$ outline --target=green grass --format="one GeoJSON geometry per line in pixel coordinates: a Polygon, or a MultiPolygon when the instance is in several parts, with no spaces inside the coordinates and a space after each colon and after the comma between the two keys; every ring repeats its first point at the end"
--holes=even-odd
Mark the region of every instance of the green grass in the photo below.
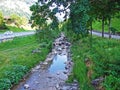
{"type": "Polygon", "coordinates": [[[8,30],[15,32],[27,31],[25,29],[16,27],[14,26],[8,26],[8,30]]]}
{"type": "MultiPolygon", "coordinates": [[[[120,18],[113,18],[112,20],[112,24],[111,24],[113,28],[115,28],[119,33],[120,31],[120,18]]],[[[102,23],[98,21],[95,21],[93,24],[93,29],[96,30],[101,31],[102,29],[102,23]]],[[[105,28],[105,32],[108,32],[108,27],[106,23],[105,28]]]]}
{"type": "Polygon", "coordinates": [[[90,82],[93,80],[102,76],[106,78],[105,79],[103,83],[103,88],[104,86],[105,90],[119,90],[120,80],[120,40],[118,40],[110,39],[97,37],[93,36],[92,45],[89,37],[83,38],[82,37],[79,41],[73,42],[73,44],[71,49],[73,56],[74,67],[73,70],[73,74],[70,78],[70,79],[74,79],[74,78],[78,80],[80,85],[81,90],[95,90],[92,87],[90,82]],[[90,80],[89,80],[87,76],[87,71],[90,69],[85,66],[85,59],[87,58],[93,62],[92,67],[93,73],[90,80]]]}
{"type": "Polygon", "coordinates": [[[3,33],[7,31],[20,32],[29,31],[24,29],[25,28],[20,28],[13,26],[7,26],[7,29],[0,29],[0,33],[3,33]]]}
{"type": "Polygon", "coordinates": [[[12,41],[4,42],[5,43],[0,43],[0,90],[4,90],[4,89],[6,90],[11,87],[12,84],[14,84],[18,83],[21,78],[33,67],[41,61],[43,61],[48,53],[49,52],[49,48],[48,48],[49,46],[42,47],[40,50],[41,52],[33,54],[32,51],[33,50],[40,48],[40,46],[38,42],[36,40],[35,36],[30,36],[26,37],[16,38],[12,41]]]}

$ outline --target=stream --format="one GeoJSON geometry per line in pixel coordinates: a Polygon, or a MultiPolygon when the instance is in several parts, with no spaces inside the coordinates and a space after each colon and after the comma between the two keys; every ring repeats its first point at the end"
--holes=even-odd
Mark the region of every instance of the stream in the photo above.
{"type": "Polygon", "coordinates": [[[40,62],[37,66],[32,69],[31,72],[27,78],[11,89],[14,90],[78,90],[78,85],[76,81],[72,84],[66,84],[65,82],[68,78],[68,77],[70,74],[72,70],[73,64],[71,60],[70,53],[70,45],[72,45],[68,42],[67,41],[63,33],[61,33],[61,35],[53,42],[53,46],[52,50],[48,55],[45,61],[44,62],[40,62]]]}

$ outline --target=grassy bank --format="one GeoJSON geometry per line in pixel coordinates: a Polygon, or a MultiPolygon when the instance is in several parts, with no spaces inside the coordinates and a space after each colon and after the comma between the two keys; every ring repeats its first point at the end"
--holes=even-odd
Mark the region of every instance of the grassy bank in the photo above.
{"type": "Polygon", "coordinates": [[[29,31],[31,30],[27,30],[23,28],[19,28],[14,26],[7,26],[7,28],[5,29],[0,29],[0,33],[3,33],[7,31],[20,32],[29,31]]]}
{"type": "Polygon", "coordinates": [[[6,90],[12,86],[13,84],[17,84],[22,77],[33,67],[41,61],[43,61],[46,57],[47,53],[48,55],[49,49],[48,47],[51,47],[48,45],[44,45],[44,47],[40,47],[40,42],[39,44],[35,37],[36,36],[29,36],[27,37],[16,38],[12,41],[4,42],[5,43],[0,43],[0,90],[6,90]],[[38,50],[39,48],[40,52],[32,53],[33,50],[37,50],[36,49],[38,50]]]}
{"type": "Polygon", "coordinates": [[[81,39],[77,41],[73,41],[72,37],[71,39],[72,43],[71,51],[73,55],[72,54],[73,63],[74,61],[73,73],[70,77],[69,81],[74,80],[72,79],[77,79],[79,83],[80,87],[81,90],[94,90],[92,84],[91,86],[91,81],[96,79],[100,77],[102,77],[104,78],[104,82],[100,84],[97,88],[102,88],[99,90],[103,90],[103,87],[106,90],[118,90],[120,89],[119,84],[120,86],[120,40],[109,39],[98,37],[93,36],[93,38],[91,41],[89,37],[81,38],[81,39]]]}

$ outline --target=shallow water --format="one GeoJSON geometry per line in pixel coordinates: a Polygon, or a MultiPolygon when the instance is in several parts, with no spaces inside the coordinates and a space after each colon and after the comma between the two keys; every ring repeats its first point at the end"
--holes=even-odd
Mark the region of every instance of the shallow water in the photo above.
{"type": "Polygon", "coordinates": [[[50,73],[54,73],[65,70],[65,65],[66,67],[65,62],[67,62],[67,55],[59,55],[57,54],[54,58],[52,63],[49,69],[48,69],[50,73]]]}

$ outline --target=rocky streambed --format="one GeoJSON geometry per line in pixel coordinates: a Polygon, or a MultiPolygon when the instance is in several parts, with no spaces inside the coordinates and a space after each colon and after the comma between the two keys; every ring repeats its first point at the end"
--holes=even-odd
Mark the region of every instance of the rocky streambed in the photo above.
{"type": "Polygon", "coordinates": [[[76,80],[74,80],[74,82],[70,84],[64,82],[68,79],[68,77],[70,74],[72,70],[73,64],[73,62],[71,60],[70,45],[71,45],[66,39],[65,35],[62,32],[61,35],[53,42],[53,46],[52,50],[48,55],[45,61],[40,63],[35,67],[31,70],[31,73],[28,78],[27,78],[22,82],[18,85],[13,88],[12,90],[79,90],[78,84],[76,80]]]}

